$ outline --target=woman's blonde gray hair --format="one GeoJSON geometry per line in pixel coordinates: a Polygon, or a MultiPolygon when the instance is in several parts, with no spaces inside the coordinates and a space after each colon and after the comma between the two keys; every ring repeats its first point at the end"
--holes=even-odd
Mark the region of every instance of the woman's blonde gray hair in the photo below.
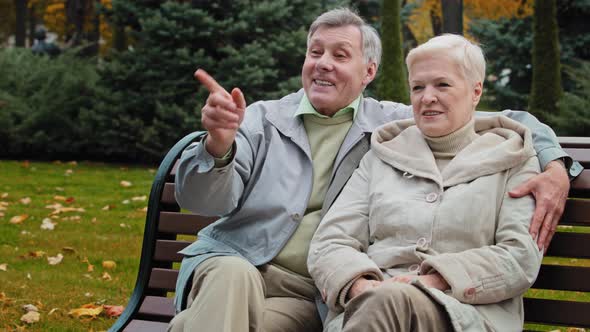
{"type": "Polygon", "coordinates": [[[376,30],[365,22],[361,17],[349,9],[347,8],[337,8],[324,13],[315,19],[309,29],[307,41],[308,46],[314,33],[321,27],[329,27],[331,28],[347,26],[354,26],[360,29],[362,41],[362,51],[365,63],[369,63],[374,62],[378,69],[381,59],[382,51],[381,40],[376,30]]]}
{"type": "Polygon", "coordinates": [[[454,34],[444,34],[433,38],[411,50],[406,57],[406,65],[409,72],[412,65],[418,60],[425,57],[437,57],[443,55],[447,56],[461,68],[464,75],[465,79],[472,83],[480,82],[483,84],[485,78],[486,64],[484,55],[481,47],[462,36],[454,34]]]}

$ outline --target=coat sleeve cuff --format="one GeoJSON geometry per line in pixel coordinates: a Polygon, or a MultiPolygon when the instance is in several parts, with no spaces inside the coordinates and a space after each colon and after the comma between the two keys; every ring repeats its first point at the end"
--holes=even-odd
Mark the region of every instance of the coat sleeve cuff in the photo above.
{"type": "Polygon", "coordinates": [[[462,262],[449,255],[442,254],[428,259],[422,262],[420,269],[420,274],[422,275],[432,273],[435,271],[439,273],[451,287],[451,296],[460,301],[466,303],[474,303],[477,288],[463,267],[462,262]]]}

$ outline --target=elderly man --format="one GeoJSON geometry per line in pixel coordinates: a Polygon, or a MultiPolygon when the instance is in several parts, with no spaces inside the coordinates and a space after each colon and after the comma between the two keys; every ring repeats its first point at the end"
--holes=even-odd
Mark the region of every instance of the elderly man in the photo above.
{"type": "MultiPolygon", "coordinates": [[[[194,74],[210,93],[202,112],[202,123],[208,134],[203,140],[188,147],[181,158],[176,179],[176,199],[182,207],[200,215],[221,216],[221,220],[200,231],[199,240],[180,252],[185,255],[177,282],[176,305],[179,312],[170,325],[170,331],[321,331],[322,324],[316,308],[317,291],[307,269],[306,260],[310,241],[323,213],[328,209],[368,149],[370,133],[379,125],[393,120],[411,117],[411,110],[407,106],[391,102],[381,102],[361,96],[365,88],[375,77],[381,56],[381,44],[376,31],[348,9],[337,9],[322,14],[312,24],[309,31],[306,56],[302,71],[302,90],[278,100],[256,102],[246,108],[245,98],[237,87],[228,92],[201,69],[194,74]]],[[[543,224],[539,239],[540,247],[548,243],[562,209],[569,187],[568,176],[561,160],[571,165],[571,160],[559,147],[551,130],[526,113],[506,111],[504,114],[530,127],[535,134],[535,146],[545,172],[522,186],[514,195],[534,194],[537,198],[537,212],[530,231],[536,235],[543,224]]]]}

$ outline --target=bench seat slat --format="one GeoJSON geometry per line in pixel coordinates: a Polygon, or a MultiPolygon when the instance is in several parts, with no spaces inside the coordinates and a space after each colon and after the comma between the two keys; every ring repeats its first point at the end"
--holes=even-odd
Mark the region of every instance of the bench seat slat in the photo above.
{"type": "Polygon", "coordinates": [[[590,327],[590,302],[583,302],[565,301],[541,299],[524,298],[525,316],[525,321],[532,323],[543,323],[569,326],[590,327]]]}
{"type": "Polygon", "coordinates": [[[175,190],[175,184],[172,182],[166,182],[164,186],[161,198],[161,203],[168,205],[177,205],[174,192],[175,190]]]}
{"type": "Polygon", "coordinates": [[[590,200],[586,199],[571,199],[567,200],[564,212],[561,218],[560,225],[573,225],[590,226],[590,200]]]}
{"type": "Polygon", "coordinates": [[[154,255],[154,260],[158,261],[171,262],[180,262],[184,256],[177,252],[181,250],[193,242],[186,241],[164,240],[157,240],[154,255]]]}
{"type": "Polygon", "coordinates": [[[572,159],[577,161],[581,163],[583,166],[587,167],[590,163],[590,150],[586,149],[578,148],[568,148],[564,151],[573,158],[572,159]]]}
{"type": "Polygon", "coordinates": [[[150,277],[148,284],[148,287],[152,289],[159,289],[169,291],[174,291],[175,289],[176,280],[178,276],[178,272],[177,270],[158,268],[153,268],[150,277]]]}
{"type": "Polygon", "coordinates": [[[570,197],[590,197],[590,169],[585,169],[571,184],[570,197]]]}
{"type": "Polygon", "coordinates": [[[158,225],[158,231],[168,233],[179,234],[194,235],[203,228],[218,219],[217,217],[203,217],[198,215],[176,212],[160,212],[160,221],[158,225]]]}
{"type": "Polygon", "coordinates": [[[563,232],[556,232],[551,242],[546,256],[570,257],[590,259],[590,234],[563,232]]]}
{"type": "Polygon", "coordinates": [[[126,326],[123,332],[165,332],[167,329],[168,323],[134,319],[126,326]]]}
{"type": "Polygon", "coordinates": [[[581,291],[586,292],[590,291],[590,267],[571,266],[553,265],[542,265],[539,275],[532,288],[558,290],[581,291]]]}
{"type": "Polygon", "coordinates": [[[138,314],[142,315],[153,316],[157,317],[163,321],[170,321],[175,314],[173,298],[162,297],[154,296],[146,296],[139,309],[138,314]]]}
{"type": "Polygon", "coordinates": [[[558,139],[561,146],[566,149],[571,148],[581,148],[590,149],[590,137],[583,137],[563,136],[559,136],[558,139]]]}

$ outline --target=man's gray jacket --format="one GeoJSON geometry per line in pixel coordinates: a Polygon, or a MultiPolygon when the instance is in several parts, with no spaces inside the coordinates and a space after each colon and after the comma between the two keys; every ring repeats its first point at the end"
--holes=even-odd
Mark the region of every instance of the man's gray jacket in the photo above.
{"type": "MultiPolygon", "coordinates": [[[[303,95],[303,90],[278,100],[257,102],[248,107],[234,143],[234,155],[229,165],[215,169],[214,160],[201,143],[193,143],[182,154],[176,177],[176,199],[181,207],[202,216],[220,216],[220,220],[198,232],[198,240],[180,252],[184,256],[177,281],[175,304],[177,312],[185,308],[186,302],[186,291],[194,269],[207,258],[224,255],[241,256],[256,266],[268,263],[277,255],[295,231],[306,210],[313,183],[311,152],[305,129],[300,118],[295,115],[303,95]]],[[[411,107],[398,103],[377,101],[371,98],[362,98],[359,109],[337,155],[322,210],[323,215],[333,202],[369,148],[370,134],[376,127],[388,122],[412,117],[411,107]]],[[[543,169],[549,161],[567,156],[560,148],[552,130],[528,113],[504,110],[503,114],[528,126],[533,132],[534,145],[543,169]]]]}

